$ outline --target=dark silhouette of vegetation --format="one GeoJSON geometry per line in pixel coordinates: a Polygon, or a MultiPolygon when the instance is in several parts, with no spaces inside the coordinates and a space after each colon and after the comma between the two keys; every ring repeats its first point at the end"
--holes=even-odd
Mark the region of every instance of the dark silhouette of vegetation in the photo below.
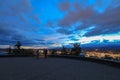
{"type": "Polygon", "coordinates": [[[63,55],[67,54],[67,50],[63,45],[61,53],[63,55]]]}
{"type": "Polygon", "coordinates": [[[56,54],[56,50],[54,49],[52,49],[51,52],[51,54],[56,54]]]}
{"type": "Polygon", "coordinates": [[[9,54],[12,53],[11,45],[10,47],[9,45],[8,52],[9,54]]]}
{"type": "Polygon", "coordinates": [[[82,50],[80,44],[76,43],[72,45],[75,47],[72,48],[71,53],[72,55],[79,56],[82,50]]]}
{"type": "Polygon", "coordinates": [[[8,51],[10,55],[27,55],[30,56],[28,55],[32,56],[34,52],[34,50],[32,49],[25,49],[21,48],[22,45],[20,41],[17,41],[16,45],[14,46],[15,48],[13,49],[12,50],[10,46],[8,49],[8,51]]]}
{"type": "Polygon", "coordinates": [[[21,47],[22,46],[20,41],[17,41],[17,42],[15,46],[19,51],[21,47]]]}
{"type": "Polygon", "coordinates": [[[113,58],[108,55],[105,55],[104,59],[110,59],[111,60],[113,58]]]}
{"type": "Polygon", "coordinates": [[[17,55],[25,55],[32,56],[34,52],[34,50],[32,49],[19,49],[21,50],[17,49],[14,49],[12,53],[10,54],[17,55]]]}
{"type": "Polygon", "coordinates": [[[38,49],[36,52],[36,58],[39,59],[39,58],[40,53],[38,49]]]}
{"type": "Polygon", "coordinates": [[[46,59],[47,57],[48,50],[46,49],[44,49],[44,55],[46,59]]]}

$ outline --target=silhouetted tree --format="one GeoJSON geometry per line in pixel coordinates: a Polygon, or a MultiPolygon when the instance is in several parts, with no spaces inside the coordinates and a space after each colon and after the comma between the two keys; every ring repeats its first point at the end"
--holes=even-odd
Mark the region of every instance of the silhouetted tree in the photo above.
{"type": "Polygon", "coordinates": [[[16,45],[15,45],[18,50],[20,50],[21,45],[22,46],[20,41],[17,41],[16,45]]]}
{"type": "Polygon", "coordinates": [[[10,55],[12,51],[11,46],[9,46],[8,51],[8,52],[10,55]]]}
{"type": "Polygon", "coordinates": [[[54,49],[52,49],[51,54],[56,54],[56,50],[54,49]]]}
{"type": "Polygon", "coordinates": [[[44,57],[47,58],[47,56],[48,50],[46,49],[44,49],[44,57]]]}
{"type": "Polygon", "coordinates": [[[63,56],[65,54],[67,54],[66,48],[63,46],[62,47],[62,52],[63,56]]]}
{"type": "Polygon", "coordinates": [[[80,46],[80,44],[76,43],[72,45],[74,46],[71,51],[73,55],[79,56],[82,50],[80,46]]]}

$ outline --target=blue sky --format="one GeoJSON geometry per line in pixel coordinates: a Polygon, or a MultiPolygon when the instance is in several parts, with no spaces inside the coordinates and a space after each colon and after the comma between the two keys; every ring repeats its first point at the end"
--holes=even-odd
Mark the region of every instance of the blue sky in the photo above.
{"type": "Polygon", "coordinates": [[[63,45],[69,45],[72,43],[90,44],[92,43],[97,44],[101,44],[105,42],[103,41],[107,41],[107,43],[120,43],[120,0],[0,0],[0,46],[13,45],[19,40],[23,45],[29,47],[29,46],[36,47],[49,47],[47,48],[55,47],[59,47],[63,45]]]}

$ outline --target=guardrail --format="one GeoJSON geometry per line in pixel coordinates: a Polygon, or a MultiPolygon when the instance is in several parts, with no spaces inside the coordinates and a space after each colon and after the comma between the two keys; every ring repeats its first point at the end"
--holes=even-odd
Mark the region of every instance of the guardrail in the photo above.
{"type": "Polygon", "coordinates": [[[92,58],[84,57],[77,56],[63,55],[49,55],[49,57],[58,58],[64,58],[71,59],[80,60],[93,62],[102,64],[114,67],[119,68],[120,68],[120,62],[113,61],[101,59],[92,58]]]}
{"type": "Polygon", "coordinates": [[[35,55],[0,55],[0,58],[9,57],[33,57],[35,55]]]}
{"type": "MultiPolygon", "coordinates": [[[[80,60],[92,62],[98,63],[110,66],[118,68],[120,68],[120,62],[108,60],[102,59],[93,58],[83,57],[70,55],[48,55],[48,57],[57,58],[62,58],[71,59],[80,60]]],[[[0,55],[1,58],[8,57],[33,57],[36,55],[0,55]]]]}

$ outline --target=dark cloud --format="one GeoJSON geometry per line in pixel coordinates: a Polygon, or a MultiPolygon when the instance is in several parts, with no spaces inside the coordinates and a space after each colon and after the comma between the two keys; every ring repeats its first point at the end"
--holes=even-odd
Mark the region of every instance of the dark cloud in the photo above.
{"type": "Polygon", "coordinates": [[[79,38],[83,37],[84,36],[88,36],[86,37],[93,36],[102,35],[118,33],[120,32],[120,15],[119,17],[120,11],[120,0],[51,0],[53,1],[49,0],[47,2],[44,0],[36,0],[38,1],[30,0],[0,0],[0,44],[6,44],[13,45],[19,40],[24,45],[36,45],[41,46],[39,45],[45,46],[49,45],[57,46],[61,44],[67,44],[67,40],[69,42],[73,41],[72,42],[80,40],[79,38]]]}
{"type": "Polygon", "coordinates": [[[92,19],[90,24],[92,24],[90,25],[94,24],[96,25],[96,29],[95,27],[92,31],[90,31],[84,35],[87,36],[91,36],[95,35],[108,34],[112,34],[120,32],[120,16],[118,16],[120,13],[120,7],[119,7],[109,10],[106,12],[92,19]]]}
{"type": "Polygon", "coordinates": [[[59,25],[64,27],[71,26],[77,22],[84,21],[85,21],[91,17],[91,16],[96,15],[96,13],[92,8],[89,8],[85,9],[81,9],[69,12],[63,19],[59,21],[59,25]]]}
{"type": "Polygon", "coordinates": [[[35,39],[35,41],[42,42],[46,41],[45,40],[41,39],[35,39]]]}
{"type": "Polygon", "coordinates": [[[10,0],[12,1],[6,0],[0,0],[1,5],[0,6],[1,7],[0,10],[0,16],[13,16],[18,15],[22,13],[26,13],[27,11],[27,13],[31,11],[31,7],[30,2],[29,0],[10,0]]]}
{"type": "Polygon", "coordinates": [[[46,26],[49,27],[54,27],[54,22],[52,21],[48,21],[46,26]]]}
{"type": "MultiPolygon", "coordinates": [[[[14,41],[20,40],[22,42],[26,41],[27,42],[31,42],[28,40],[31,38],[26,35],[27,34],[34,32],[38,29],[36,26],[36,29],[34,24],[36,23],[33,23],[34,21],[35,20],[40,23],[39,21],[40,21],[36,15],[32,14],[33,7],[31,5],[30,0],[10,0],[12,1],[8,0],[0,0],[0,37],[1,37],[0,39],[1,45],[3,41],[3,44],[9,43],[11,40],[11,43],[16,42],[14,41]],[[4,40],[3,38],[4,36],[4,40]]],[[[34,40],[31,41],[34,42],[34,40]]]]}
{"type": "Polygon", "coordinates": [[[7,39],[5,38],[0,38],[0,44],[3,45],[12,45],[16,43],[16,41],[7,39]]]}
{"type": "Polygon", "coordinates": [[[69,1],[63,1],[62,4],[60,4],[58,5],[60,10],[62,11],[66,11],[70,10],[70,8],[71,4],[69,3],[67,2],[69,1]]]}
{"type": "MultiPolygon", "coordinates": [[[[68,4],[70,4],[72,5],[68,7],[73,8],[73,10],[69,11],[68,9],[68,11],[64,18],[60,20],[59,21],[58,25],[61,27],[66,27],[66,30],[63,30],[62,33],[64,33],[69,32],[69,28],[72,28],[73,26],[77,28],[75,29],[71,32],[71,34],[76,31],[82,28],[83,29],[87,28],[89,24],[85,25],[87,24],[83,24],[86,23],[89,19],[89,17],[90,19],[92,15],[93,16],[97,14],[98,14],[98,12],[94,10],[93,6],[87,6],[87,7],[82,4],[78,1],[78,4],[77,2],[73,3],[70,3],[68,0],[68,4]],[[82,21],[83,25],[79,27],[73,25],[79,22],[80,24],[82,21]]],[[[61,5],[62,5],[62,3],[60,3],[61,5]]],[[[63,6],[64,4],[63,2],[63,6]]]]}
{"type": "Polygon", "coordinates": [[[66,29],[61,28],[56,31],[59,33],[68,35],[73,33],[73,31],[66,29]]]}
{"type": "MultiPolygon", "coordinates": [[[[120,1],[111,0],[113,1],[108,1],[108,2],[105,6],[105,2],[107,1],[100,0],[100,2],[98,1],[91,5],[90,4],[86,4],[86,1],[81,2],[83,3],[77,1],[77,0],[76,1],[76,2],[71,4],[69,1],[68,2],[63,3],[60,3],[60,5],[64,4],[62,5],[64,6],[65,3],[68,4],[70,4],[72,5],[68,7],[70,8],[74,8],[74,10],[72,11],[66,10],[64,10],[68,12],[67,13],[64,18],[60,20],[58,25],[61,27],[66,27],[65,30],[61,31],[58,31],[64,33],[62,34],[67,34],[65,33],[69,32],[69,28],[70,28],[76,23],[80,22],[81,23],[82,21],[82,25],[77,26],[73,26],[77,28],[74,30],[78,31],[78,30],[81,31],[85,30],[90,27],[93,26],[95,26],[95,28],[88,30],[87,31],[84,36],[92,36],[106,34],[111,34],[118,33],[120,30],[120,15],[119,17],[120,11],[120,4],[118,2],[120,1]],[[101,7],[104,5],[104,8],[101,7]],[[112,3],[114,4],[116,5],[112,5],[112,3]],[[95,8],[98,7],[98,9],[95,8]],[[77,2],[79,3],[76,3],[77,2]]],[[[63,7],[61,7],[60,9],[61,11],[61,8],[65,8],[63,7]]],[[[74,32],[76,31],[72,31],[74,32]]]]}
{"type": "MultiPolygon", "coordinates": [[[[85,19],[91,18],[89,17],[96,15],[98,13],[95,9],[94,11],[94,6],[93,5],[89,6],[87,5],[89,4],[82,4],[85,3],[78,0],[76,0],[72,3],[71,4],[69,0],[67,1],[65,3],[70,4],[72,5],[68,7],[71,8],[73,8],[71,11],[67,10],[66,9],[67,13],[64,18],[59,21],[59,25],[64,27],[69,26],[70,26],[76,23],[77,22],[86,20],[85,21],[87,20],[85,19]]],[[[64,3],[65,2],[62,3],[59,3],[64,6],[64,3]]],[[[60,9],[61,11],[61,8],[60,9]]]]}
{"type": "Polygon", "coordinates": [[[7,35],[9,36],[12,32],[13,34],[14,30],[9,28],[9,27],[8,28],[10,29],[6,29],[6,26],[9,26],[9,25],[10,24],[0,23],[0,35],[8,36],[7,35]]]}

